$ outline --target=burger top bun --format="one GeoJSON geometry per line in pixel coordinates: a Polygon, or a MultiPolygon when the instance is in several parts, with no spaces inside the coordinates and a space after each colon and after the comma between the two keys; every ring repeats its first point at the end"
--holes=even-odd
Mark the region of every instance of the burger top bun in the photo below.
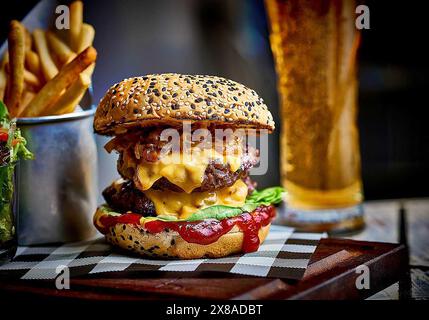
{"type": "Polygon", "coordinates": [[[147,127],[161,125],[166,125],[170,126],[181,125],[184,120],[190,120],[193,124],[210,125],[229,125],[237,127],[261,129],[267,129],[271,132],[274,128],[274,122],[271,114],[261,98],[254,91],[234,81],[214,76],[170,74],[154,74],[145,76],[130,78],[124,80],[112,86],[101,100],[95,114],[94,125],[95,132],[106,135],[112,135],[124,133],[129,129],[135,127],[147,127]]]}

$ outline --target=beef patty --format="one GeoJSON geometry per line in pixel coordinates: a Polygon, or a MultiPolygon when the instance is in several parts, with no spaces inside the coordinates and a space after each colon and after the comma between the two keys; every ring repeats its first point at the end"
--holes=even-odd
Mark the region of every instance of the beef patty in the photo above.
{"type": "Polygon", "coordinates": [[[144,216],[156,216],[155,208],[153,202],[142,192],[135,187],[132,181],[125,181],[124,183],[118,184],[115,182],[104,190],[102,194],[110,208],[121,213],[130,211],[134,213],[142,214],[144,216]]]}
{"type": "MultiPolygon", "coordinates": [[[[240,168],[236,172],[231,171],[229,164],[220,163],[215,161],[210,162],[206,168],[201,186],[192,191],[194,192],[199,192],[212,191],[231,186],[239,179],[245,179],[248,175],[248,171],[258,163],[259,151],[253,148],[248,148],[247,152],[242,155],[240,168]]],[[[152,187],[153,189],[164,190],[168,190],[176,192],[184,192],[181,188],[172,183],[166,178],[162,177],[155,182],[152,187]]],[[[135,173],[135,168],[130,167],[126,167],[122,158],[122,154],[121,154],[118,161],[118,171],[125,180],[133,180],[135,173]]]]}
{"type": "MultiPolygon", "coordinates": [[[[115,182],[104,190],[102,194],[110,208],[120,213],[124,213],[130,211],[134,213],[142,214],[144,216],[156,216],[156,211],[153,202],[141,191],[136,188],[135,187],[132,181],[126,181],[119,184],[115,182]]],[[[247,175],[243,180],[249,188],[249,194],[253,191],[256,185],[247,175]]]]}

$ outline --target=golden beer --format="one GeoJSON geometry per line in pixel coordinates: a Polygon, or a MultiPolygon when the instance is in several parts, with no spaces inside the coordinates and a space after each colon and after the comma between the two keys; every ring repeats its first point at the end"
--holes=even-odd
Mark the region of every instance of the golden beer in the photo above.
{"type": "Polygon", "coordinates": [[[320,230],[355,229],[363,225],[362,210],[348,209],[358,206],[362,200],[359,142],[357,123],[357,74],[356,57],[360,36],[355,26],[355,1],[339,0],[266,0],[266,7],[270,23],[270,40],[278,76],[278,87],[281,104],[281,177],[283,186],[287,189],[287,205],[289,214],[287,223],[309,230],[320,230]],[[346,207],[345,215],[340,211],[346,207]]]}

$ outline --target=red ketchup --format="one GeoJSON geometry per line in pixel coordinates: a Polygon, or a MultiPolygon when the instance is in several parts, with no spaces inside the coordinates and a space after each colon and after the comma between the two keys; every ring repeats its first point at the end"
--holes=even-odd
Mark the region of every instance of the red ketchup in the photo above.
{"type": "Polygon", "coordinates": [[[118,216],[104,215],[100,217],[100,222],[103,226],[103,228],[102,228],[96,224],[97,229],[102,233],[104,234],[108,233],[108,229],[116,224],[120,223],[123,224],[127,224],[140,225],[140,220],[142,216],[138,214],[131,213],[127,213],[118,216]]]}
{"type": "MultiPolygon", "coordinates": [[[[236,224],[244,235],[242,250],[245,252],[252,252],[258,249],[260,243],[258,233],[261,227],[268,225],[275,216],[275,208],[272,206],[260,206],[250,213],[244,213],[236,217],[220,220],[211,219],[194,222],[178,222],[157,220],[146,222],[143,227],[151,233],[157,233],[162,232],[166,229],[174,230],[187,242],[207,245],[217,241],[223,235],[228,233],[236,224]]],[[[140,224],[139,220],[141,215],[131,213],[127,213],[120,216],[104,216],[100,218],[100,222],[104,225],[106,230],[117,223],[128,223],[138,225],[140,224]]]]}

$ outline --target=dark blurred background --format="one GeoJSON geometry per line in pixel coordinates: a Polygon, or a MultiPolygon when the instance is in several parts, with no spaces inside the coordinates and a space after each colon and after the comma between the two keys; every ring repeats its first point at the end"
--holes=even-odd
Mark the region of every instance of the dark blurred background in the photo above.
{"type": "MultiPolygon", "coordinates": [[[[92,1],[85,1],[84,20],[94,25],[96,29],[95,46],[99,53],[93,86],[95,103],[101,97],[110,85],[127,77],[151,73],[170,72],[219,75],[241,82],[257,91],[265,100],[279,125],[275,73],[269,44],[267,24],[263,0],[163,0],[153,1],[131,0],[124,1],[116,0],[92,1]]],[[[429,127],[427,119],[428,104],[427,99],[428,50],[425,44],[427,31],[427,13],[425,1],[396,1],[368,0],[364,3],[370,7],[371,29],[363,31],[359,59],[360,78],[359,123],[361,142],[362,170],[365,196],[370,199],[429,196],[429,127]]],[[[1,10],[0,17],[1,42],[6,38],[9,19],[22,19],[37,1],[15,0],[1,10]]],[[[267,176],[259,180],[261,186],[279,184],[278,163],[278,129],[270,144],[271,162],[267,176]]],[[[100,168],[100,187],[108,184],[116,170],[104,164],[100,168]]],[[[99,138],[100,145],[106,140],[99,138]]]]}

